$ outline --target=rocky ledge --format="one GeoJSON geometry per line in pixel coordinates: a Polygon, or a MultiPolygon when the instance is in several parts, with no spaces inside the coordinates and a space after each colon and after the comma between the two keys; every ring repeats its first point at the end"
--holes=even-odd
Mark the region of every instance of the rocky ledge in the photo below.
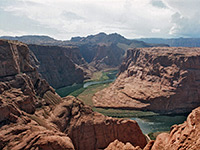
{"type": "Polygon", "coordinates": [[[155,111],[161,113],[187,113],[200,105],[200,48],[181,48],[158,47],[154,48],[141,48],[131,49],[127,51],[126,57],[123,63],[120,68],[120,72],[118,77],[114,83],[109,87],[99,92],[97,92],[93,98],[93,102],[96,107],[132,109],[147,110],[155,111]]]}
{"type": "Polygon", "coordinates": [[[0,40],[0,118],[0,149],[5,150],[39,150],[37,149],[50,150],[56,149],[63,150],[88,150],[103,149],[107,147],[109,143],[117,139],[125,143],[129,142],[134,146],[144,147],[147,143],[144,135],[135,121],[123,119],[115,119],[92,111],[92,109],[79,100],[73,97],[60,98],[49,85],[45,80],[41,79],[36,68],[31,65],[30,52],[28,46],[20,42],[14,41],[0,40]]]}

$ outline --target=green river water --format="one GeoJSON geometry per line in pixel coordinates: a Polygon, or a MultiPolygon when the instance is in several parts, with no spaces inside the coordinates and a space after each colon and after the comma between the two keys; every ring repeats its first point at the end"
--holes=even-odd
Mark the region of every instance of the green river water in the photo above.
{"type": "MultiPolygon", "coordinates": [[[[137,116],[131,118],[129,119],[135,120],[137,121],[140,127],[144,134],[147,134],[152,132],[169,131],[172,125],[177,124],[183,123],[186,119],[186,116],[184,115],[175,115],[171,116],[167,115],[161,115],[157,114],[155,115],[150,115],[137,117],[137,116]]],[[[112,75],[108,80],[100,81],[93,81],[87,82],[83,84],[78,84],[66,87],[56,90],[56,91],[61,97],[69,95],[71,93],[73,93],[73,91],[76,91],[74,96],[76,96],[86,89],[89,86],[99,84],[107,83],[112,82],[115,80],[115,76],[112,75]]]]}

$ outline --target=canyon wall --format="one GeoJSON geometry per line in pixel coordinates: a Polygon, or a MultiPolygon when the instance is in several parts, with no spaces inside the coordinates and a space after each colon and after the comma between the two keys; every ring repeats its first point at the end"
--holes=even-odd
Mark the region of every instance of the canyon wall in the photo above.
{"type": "Polygon", "coordinates": [[[66,47],[52,46],[32,45],[27,45],[34,54],[38,60],[39,62],[38,66],[39,66],[38,70],[41,74],[43,78],[47,80],[49,84],[55,88],[57,88],[66,86],[71,85],[75,83],[82,83],[83,81],[91,76],[91,71],[84,59],[81,55],[79,49],[76,47],[72,47],[68,46],[66,47]]]}
{"type": "Polygon", "coordinates": [[[123,49],[119,48],[118,46],[114,44],[109,45],[101,44],[103,45],[98,45],[96,48],[96,54],[93,58],[91,63],[90,64],[90,65],[99,70],[102,70],[106,68],[111,68],[118,67],[121,63],[122,62],[124,53],[125,53],[123,49]]]}
{"type": "Polygon", "coordinates": [[[120,68],[120,72],[118,77],[114,83],[109,87],[101,91],[96,93],[93,98],[93,102],[96,107],[137,109],[142,110],[149,110],[162,113],[187,113],[200,105],[200,48],[180,48],[158,47],[156,48],[141,48],[131,49],[127,51],[126,57],[120,68]]]}

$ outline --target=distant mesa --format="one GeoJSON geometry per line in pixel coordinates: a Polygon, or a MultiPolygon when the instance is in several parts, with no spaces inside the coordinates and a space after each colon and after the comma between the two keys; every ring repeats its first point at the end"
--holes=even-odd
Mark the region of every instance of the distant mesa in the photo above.
{"type": "Polygon", "coordinates": [[[143,41],[147,43],[151,43],[160,44],[162,43],[167,44],[172,47],[200,47],[200,38],[173,38],[169,39],[159,38],[142,38],[140,39],[136,39],[142,41],[143,41]]]}

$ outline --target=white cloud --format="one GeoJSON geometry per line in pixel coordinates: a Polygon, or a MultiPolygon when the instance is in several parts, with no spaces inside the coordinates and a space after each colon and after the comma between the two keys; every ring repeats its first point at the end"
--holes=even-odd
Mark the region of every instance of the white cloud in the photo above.
{"type": "Polygon", "coordinates": [[[200,27],[200,21],[199,17],[200,15],[200,11],[199,7],[200,5],[200,1],[198,0],[164,0],[164,2],[170,9],[174,11],[174,14],[171,16],[171,20],[172,26],[169,32],[169,34],[173,35],[174,36],[193,37],[200,37],[200,30],[199,25],[200,27]]]}
{"type": "MultiPolygon", "coordinates": [[[[197,8],[197,4],[191,4],[184,0],[108,0],[55,0],[0,0],[4,2],[4,4],[1,8],[5,12],[13,14],[16,20],[13,21],[18,22],[17,17],[21,19],[21,16],[38,24],[42,28],[42,32],[32,27],[29,32],[25,31],[29,34],[46,34],[61,39],[68,39],[73,36],[84,36],[101,32],[105,32],[109,33],[116,32],[121,34],[128,38],[141,37],[163,37],[185,35],[186,33],[182,34],[183,32],[190,31],[197,26],[193,25],[189,30],[186,25],[192,23],[197,24],[193,21],[198,18],[196,18],[199,11],[195,12],[194,8],[197,8]],[[182,5],[189,5],[190,8],[188,8],[182,5]],[[193,9],[192,12],[188,10],[193,9]],[[185,24],[183,27],[182,23],[185,24]]],[[[24,27],[23,23],[21,23],[21,31],[23,31],[24,27]]],[[[192,0],[189,2],[194,3],[198,1],[192,0]]],[[[11,31],[15,33],[14,27],[11,31]]],[[[0,30],[1,28],[2,21],[0,24],[0,30]]]]}
{"type": "Polygon", "coordinates": [[[160,29],[152,29],[151,31],[152,33],[156,33],[160,32],[160,29]]]}

